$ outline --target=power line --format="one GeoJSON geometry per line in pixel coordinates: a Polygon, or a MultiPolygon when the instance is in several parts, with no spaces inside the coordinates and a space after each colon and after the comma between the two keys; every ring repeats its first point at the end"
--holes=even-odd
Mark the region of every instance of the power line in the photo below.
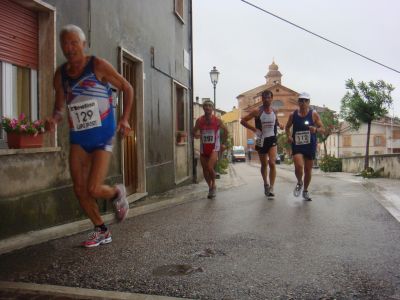
{"type": "Polygon", "coordinates": [[[305,28],[285,19],[262,8],[256,5],[245,0],[239,0],[257,9],[266,13],[287,23],[311,34],[330,43],[335,45],[348,51],[361,57],[379,65],[398,73],[400,73],[400,71],[388,66],[381,63],[364,55],[353,50],[340,44],[328,39],[305,28]]]}

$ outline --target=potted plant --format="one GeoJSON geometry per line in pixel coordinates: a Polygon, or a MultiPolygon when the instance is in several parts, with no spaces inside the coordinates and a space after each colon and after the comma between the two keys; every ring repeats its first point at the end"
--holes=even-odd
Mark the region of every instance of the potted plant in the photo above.
{"type": "Polygon", "coordinates": [[[187,133],[183,131],[178,131],[176,134],[176,140],[177,144],[181,144],[185,143],[186,137],[187,137],[187,133]]]}
{"type": "Polygon", "coordinates": [[[43,146],[43,134],[45,131],[44,122],[41,120],[37,120],[32,122],[28,120],[24,113],[21,113],[18,119],[6,117],[2,117],[1,124],[2,129],[4,129],[7,134],[7,139],[8,147],[17,149],[20,148],[35,148],[43,146]]]}

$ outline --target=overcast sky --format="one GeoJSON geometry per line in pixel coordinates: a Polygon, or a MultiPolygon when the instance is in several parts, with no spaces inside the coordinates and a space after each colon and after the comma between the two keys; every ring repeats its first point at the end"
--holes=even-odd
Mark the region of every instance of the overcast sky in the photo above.
{"type": "MultiPolygon", "coordinates": [[[[193,0],[194,44],[194,96],[213,99],[213,87],[210,80],[209,72],[215,65],[220,72],[220,76],[216,91],[218,108],[228,111],[237,105],[237,96],[242,93],[265,83],[265,76],[273,59],[282,74],[282,85],[298,92],[307,91],[311,96],[311,104],[324,105],[339,112],[341,100],[346,91],[345,82],[349,77],[357,81],[383,80],[397,88],[392,94],[394,102],[394,114],[400,117],[400,74],[376,64],[329,43],[259,10],[239,0],[193,0]]],[[[247,0],[270,12],[392,68],[400,71],[400,0],[336,0],[332,1],[310,0],[247,0]]]]}

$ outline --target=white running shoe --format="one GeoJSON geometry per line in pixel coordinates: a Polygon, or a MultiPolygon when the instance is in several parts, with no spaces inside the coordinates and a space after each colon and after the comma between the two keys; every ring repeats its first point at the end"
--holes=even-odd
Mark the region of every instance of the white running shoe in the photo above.
{"type": "Polygon", "coordinates": [[[116,187],[118,191],[118,195],[117,196],[113,201],[113,202],[115,209],[115,213],[116,219],[120,222],[124,220],[128,213],[129,209],[129,204],[126,198],[126,192],[124,184],[117,184],[116,187]]]}
{"type": "Polygon", "coordinates": [[[297,197],[300,195],[303,185],[303,183],[300,183],[298,182],[295,187],[294,191],[293,192],[294,196],[297,197]]]}
{"type": "Polygon", "coordinates": [[[98,227],[93,232],[89,233],[88,238],[88,239],[81,243],[81,246],[87,248],[96,247],[102,244],[107,244],[112,242],[111,232],[108,228],[106,232],[101,231],[98,227]]]}
{"type": "Polygon", "coordinates": [[[311,197],[309,195],[308,191],[304,191],[304,189],[302,195],[305,201],[312,201],[311,197]]]}
{"type": "Polygon", "coordinates": [[[274,190],[273,186],[270,186],[269,190],[268,197],[275,197],[274,190]]]}

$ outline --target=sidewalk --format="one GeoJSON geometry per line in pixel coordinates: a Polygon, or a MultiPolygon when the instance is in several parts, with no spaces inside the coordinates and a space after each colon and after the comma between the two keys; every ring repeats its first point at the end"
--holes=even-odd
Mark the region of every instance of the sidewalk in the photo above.
{"type": "MultiPolygon", "coordinates": [[[[171,300],[179,298],[130,293],[126,293],[59,286],[35,284],[18,282],[4,282],[0,281],[0,300],[7,299],[47,299],[51,300],[90,299],[121,300],[119,299],[140,300],[171,300]]],[[[137,216],[153,212],[182,204],[186,202],[205,198],[208,192],[208,186],[204,181],[198,184],[192,184],[180,187],[158,195],[151,196],[141,200],[131,203],[129,213],[127,218],[131,218],[137,216]]],[[[91,229],[92,225],[88,219],[80,221],[22,235],[1,241],[0,246],[0,255],[11,251],[63,237],[68,236],[91,229]]],[[[218,191],[223,191],[241,185],[242,183],[235,170],[230,166],[227,174],[222,175],[217,181],[217,185],[218,191]]],[[[108,214],[103,216],[106,223],[113,223],[114,219],[114,214],[108,214]]]]}
{"type": "MultiPolygon", "coordinates": [[[[127,218],[130,218],[160,210],[168,207],[172,207],[186,202],[205,198],[208,192],[208,187],[204,179],[201,183],[195,184],[195,183],[176,188],[161,194],[147,197],[130,204],[130,209],[127,218]]],[[[0,241],[0,255],[9,252],[29,246],[42,243],[51,240],[75,234],[92,229],[93,226],[89,219],[79,221],[58,226],[38,231],[29,232],[18,236],[0,241]]],[[[230,166],[227,174],[221,175],[221,178],[217,180],[217,190],[223,191],[242,184],[235,170],[230,166]]],[[[111,224],[115,222],[114,217],[114,213],[104,214],[103,218],[106,223],[111,224]]]]}

